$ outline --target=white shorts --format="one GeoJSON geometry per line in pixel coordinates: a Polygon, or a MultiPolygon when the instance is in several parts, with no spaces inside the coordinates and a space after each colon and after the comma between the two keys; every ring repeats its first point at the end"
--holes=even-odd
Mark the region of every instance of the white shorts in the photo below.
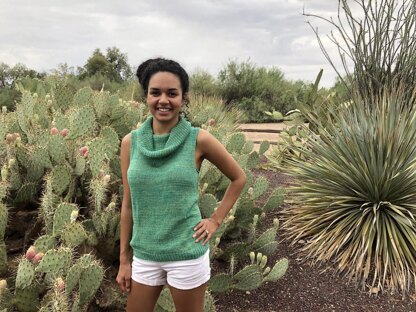
{"type": "Polygon", "coordinates": [[[210,278],[210,270],[209,249],[204,255],[196,259],[180,261],[158,262],[144,260],[133,257],[132,270],[132,277],[133,281],[150,286],[158,286],[167,284],[175,288],[183,290],[192,289],[198,287],[207,282],[210,278]]]}

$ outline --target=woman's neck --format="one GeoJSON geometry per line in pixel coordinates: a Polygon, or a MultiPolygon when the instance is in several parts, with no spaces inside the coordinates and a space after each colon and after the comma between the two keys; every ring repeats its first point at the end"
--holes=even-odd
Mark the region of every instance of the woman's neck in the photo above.
{"type": "Polygon", "coordinates": [[[159,135],[166,134],[170,133],[172,129],[173,128],[178,124],[179,120],[179,115],[178,118],[171,121],[165,122],[167,123],[161,122],[159,121],[154,118],[153,119],[152,126],[153,132],[155,135],[159,135]]]}

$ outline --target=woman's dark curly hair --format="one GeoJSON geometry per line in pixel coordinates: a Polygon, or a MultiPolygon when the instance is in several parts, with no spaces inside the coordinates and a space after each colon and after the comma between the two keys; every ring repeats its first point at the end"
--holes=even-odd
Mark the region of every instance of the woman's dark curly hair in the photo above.
{"type": "Polygon", "coordinates": [[[169,72],[176,75],[180,80],[183,93],[187,93],[189,90],[189,79],[188,75],[181,65],[175,61],[161,58],[156,58],[147,60],[138,66],[136,73],[138,79],[140,84],[147,95],[149,82],[150,78],[157,72],[169,72]]]}
{"type": "Polygon", "coordinates": [[[147,95],[150,78],[155,74],[159,72],[169,72],[175,75],[179,78],[181,85],[182,93],[185,97],[185,103],[184,101],[185,109],[184,114],[186,118],[186,111],[188,107],[188,101],[187,94],[189,90],[189,77],[187,73],[181,65],[177,62],[172,60],[161,58],[157,58],[153,59],[149,59],[140,64],[137,69],[136,75],[142,88],[146,96],[147,95]]]}

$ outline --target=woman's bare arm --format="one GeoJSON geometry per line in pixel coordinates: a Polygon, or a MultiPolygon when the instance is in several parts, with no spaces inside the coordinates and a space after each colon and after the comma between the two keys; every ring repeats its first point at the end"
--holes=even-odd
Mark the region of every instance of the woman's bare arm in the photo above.
{"type": "Polygon", "coordinates": [[[214,165],[231,181],[220,204],[208,220],[208,223],[204,220],[197,226],[195,236],[197,241],[205,238],[204,243],[206,243],[211,237],[213,233],[219,227],[238,198],[246,182],[246,176],[243,170],[222,144],[206,130],[200,129],[197,142],[198,153],[205,159],[209,161],[214,165]],[[205,230],[207,230],[209,234],[204,237],[205,230]]]}

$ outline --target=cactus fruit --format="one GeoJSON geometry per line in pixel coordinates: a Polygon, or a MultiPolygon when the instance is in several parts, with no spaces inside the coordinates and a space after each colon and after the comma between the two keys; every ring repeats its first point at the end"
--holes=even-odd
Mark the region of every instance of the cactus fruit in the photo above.
{"type": "Polygon", "coordinates": [[[69,132],[70,131],[66,128],[65,128],[63,129],[62,129],[60,133],[61,133],[62,137],[64,137],[64,138],[68,136],[69,132]]]}
{"type": "Polygon", "coordinates": [[[50,133],[52,135],[56,135],[60,132],[59,131],[56,127],[52,127],[54,128],[51,128],[50,133]]]}
{"type": "Polygon", "coordinates": [[[26,259],[30,261],[34,258],[36,254],[36,250],[35,246],[30,246],[28,250],[27,250],[25,255],[26,259]]]}
{"type": "Polygon", "coordinates": [[[37,253],[32,259],[32,263],[34,264],[38,264],[41,261],[44,256],[44,253],[42,252],[37,253]]]}

